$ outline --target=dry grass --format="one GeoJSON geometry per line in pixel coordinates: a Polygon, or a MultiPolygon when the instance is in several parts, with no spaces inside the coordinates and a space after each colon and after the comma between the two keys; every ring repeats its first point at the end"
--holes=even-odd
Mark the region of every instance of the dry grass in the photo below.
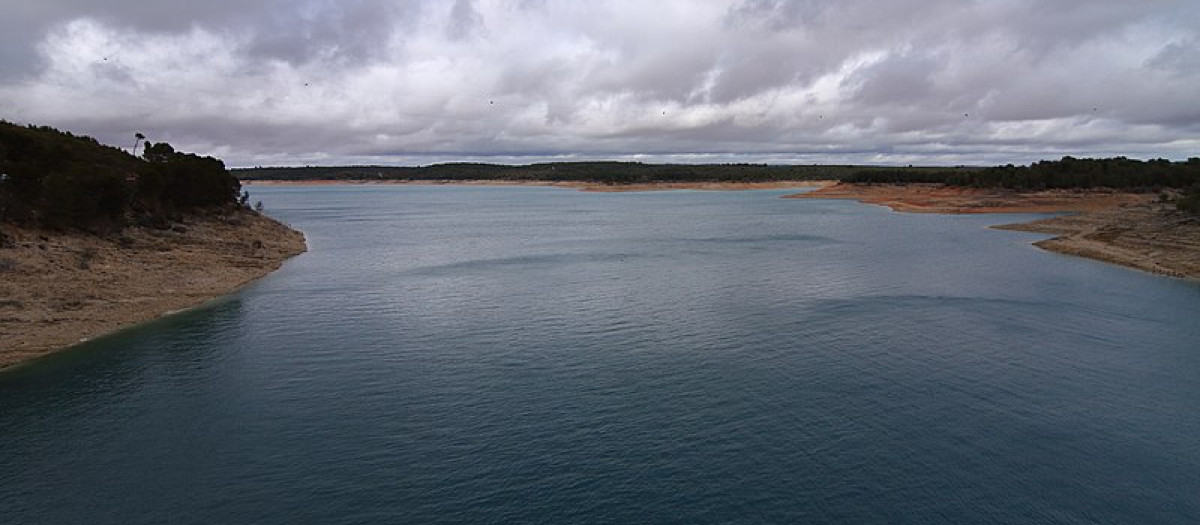
{"type": "Polygon", "coordinates": [[[0,225],[11,245],[0,250],[0,300],[0,367],[18,363],[126,326],[196,305],[229,292],[276,269],[286,259],[306,250],[303,235],[263,216],[241,211],[237,217],[189,219],[177,228],[162,230],[132,227],[110,237],[22,229],[0,225]]]}

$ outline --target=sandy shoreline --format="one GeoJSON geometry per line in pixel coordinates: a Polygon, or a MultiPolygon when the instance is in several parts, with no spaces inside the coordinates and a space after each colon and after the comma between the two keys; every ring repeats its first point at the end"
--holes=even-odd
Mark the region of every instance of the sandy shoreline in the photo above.
{"type": "Polygon", "coordinates": [[[0,369],[26,362],[92,338],[202,304],[229,293],[277,269],[287,259],[306,250],[303,234],[263,216],[241,212],[223,218],[189,219],[165,230],[131,227],[110,238],[0,226],[8,242],[0,248],[0,369]]]}
{"type": "Polygon", "coordinates": [[[575,181],[547,181],[459,180],[381,180],[377,181],[363,180],[303,180],[291,181],[269,180],[241,180],[242,186],[319,186],[342,185],[403,185],[426,186],[521,186],[569,188],[592,192],[624,192],[690,190],[719,191],[728,191],[822,187],[833,185],[835,181],[819,180],[752,182],[665,182],[630,184],[609,184],[575,181]]]}
{"type": "MultiPolygon", "coordinates": [[[[0,226],[4,241],[0,243],[0,370],[29,361],[89,339],[211,301],[274,271],[287,259],[306,250],[304,235],[261,215],[242,212],[229,217],[185,220],[166,230],[133,227],[108,238],[0,226]]],[[[1151,195],[1100,191],[1059,191],[1024,193],[954,188],[931,185],[847,185],[815,180],[761,183],[679,183],[614,186],[594,184],[478,181],[424,182],[386,182],[381,184],[525,185],[567,187],[587,191],[742,190],[816,187],[820,189],[788,198],[852,199],[914,213],[1076,213],[1022,224],[999,225],[995,228],[1051,234],[1056,236],[1033,244],[1047,250],[1094,259],[1164,275],[1200,280],[1200,218],[1186,216],[1151,195]]],[[[247,185],[309,185],[348,184],[342,181],[259,182],[247,185]]]]}
{"type": "Polygon", "coordinates": [[[991,213],[1041,213],[1086,212],[1144,203],[1152,199],[1151,195],[1109,191],[1085,191],[1051,190],[1035,192],[1019,192],[1008,190],[988,190],[943,186],[939,184],[835,184],[809,193],[787,196],[790,198],[847,199],[872,204],[886,206],[896,211],[912,213],[939,213],[962,214],[991,213]]]}
{"type": "Polygon", "coordinates": [[[1072,212],[1072,215],[1043,219],[1028,223],[1000,225],[995,228],[1051,234],[1056,236],[1033,244],[1053,252],[1089,258],[1163,275],[1200,280],[1200,218],[1186,216],[1167,203],[1159,203],[1155,195],[1108,191],[1075,191],[1059,190],[1028,192],[947,187],[929,184],[889,185],[838,184],[788,198],[847,199],[885,206],[899,212],[920,213],[1051,213],[1072,212]]]}
{"type": "Polygon", "coordinates": [[[898,212],[967,214],[990,213],[1071,213],[1075,215],[1041,220],[1026,224],[1003,225],[996,228],[1052,234],[1057,237],[1033,243],[1038,247],[1054,252],[1085,257],[1169,276],[1200,279],[1200,219],[1185,217],[1168,204],[1155,202],[1155,195],[1103,190],[1076,191],[1058,190],[1027,192],[949,187],[938,184],[840,184],[834,181],[813,181],[686,183],[663,183],[612,185],[578,182],[504,181],[365,181],[310,180],[306,181],[242,181],[246,185],[278,185],[287,186],[363,184],[437,185],[548,186],[600,192],[694,190],[719,191],[816,187],[814,191],[786,197],[791,198],[846,199],[886,206],[898,212]]]}

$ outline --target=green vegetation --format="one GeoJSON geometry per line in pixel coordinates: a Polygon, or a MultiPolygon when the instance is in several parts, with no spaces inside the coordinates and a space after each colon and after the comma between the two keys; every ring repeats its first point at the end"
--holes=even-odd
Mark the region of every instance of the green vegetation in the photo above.
{"type": "Polygon", "coordinates": [[[1041,161],[1028,166],[1003,166],[981,169],[954,169],[938,171],[908,169],[860,171],[845,179],[848,182],[871,183],[943,183],[948,185],[984,188],[1000,188],[1020,190],[1109,188],[1123,190],[1154,191],[1164,188],[1184,188],[1200,182],[1200,158],[1191,158],[1184,162],[1173,162],[1163,159],[1142,161],[1120,157],[1104,159],[1080,159],[1068,156],[1056,161],[1041,161]]]}
{"type": "Polygon", "coordinates": [[[139,172],[134,198],[135,210],[158,214],[173,213],[183,210],[214,207],[233,204],[238,201],[241,189],[238,180],[231,175],[219,159],[177,152],[167,143],[149,143],[146,148],[144,156],[146,163],[139,172]]]}
{"type": "MultiPolygon", "coordinates": [[[[1028,190],[1064,188],[1106,188],[1145,191],[1193,188],[1177,200],[1179,209],[1200,214],[1200,157],[1177,163],[1162,159],[1142,161],[1121,157],[1106,159],[1079,159],[1067,156],[1057,161],[1040,161],[1029,166],[967,167],[887,167],[738,164],[698,165],[621,162],[559,162],[518,166],[476,163],[454,163],[417,167],[356,166],[344,167],[255,168],[228,171],[220,160],[175,151],[169,144],[145,141],[142,159],[87,137],[44,127],[20,126],[0,121],[0,221],[96,231],[122,226],[131,216],[148,225],[162,223],[164,218],[194,210],[239,205],[249,208],[248,196],[242,194],[238,180],[457,181],[476,180],[553,182],[574,181],[616,185],[663,182],[762,182],[824,179],[860,183],[939,183],[958,186],[1028,190]]],[[[146,137],[137,132],[134,145],[135,151],[146,137]]]]}
{"type": "Polygon", "coordinates": [[[984,171],[989,168],[967,167],[945,168],[921,167],[909,167],[907,168],[862,168],[842,179],[842,182],[870,184],[905,184],[928,183],[932,184],[945,183],[951,178],[984,171]]]}
{"type": "Polygon", "coordinates": [[[453,163],[416,167],[359,166],[341,167],[252,168],[232,170],[239,179],[248,180],[445,181],[490,180],[498,181],[585,182],[616,185],[661,182],[756,182],[841,179],[859,168],[847,166],[733,164],[705,165],[663,164],[647,164],[632,162],[556,162],[520,166],[476,163],[453,163]]]}
{"type": "Polygon", "coordinates": [[[471,163],[455,163],[416,167],[355,166],[341,167],[254,168],[232,170],[242,180],[451,181],[480,180],[512,181],[575,181],[617,185],[662,182],[760,182],[802,180],[837,180],[856,183],[938,183],[959,186],[1024,190],[1083,188],[1105,188],[1146,191],[1168,188],[1183,188],[1200,182],[1200,157],[1177,163],[1162,159],[1142,161],[1121,157],[1106,159],[1081,159],[1066,157],[1056,161],[1040,161],[1029,166],[967,167],[891,167],[731,164],[709,165],[653,164],[626,162],[575,162],[535,164],[519,166],[471,163]]]}
{"type": "Polygon", "coordinates": [[[1200,215],[1200,184],[1192,186],[1183,196],[1176,200],[1176,205],[1179,210],[1195,215],[1200,215]]]}
{"type": "MultiPolygon", "coordinates": [[[[146,143],[144,158],[140,159],[117,148],[100,144],[93,138],[75,135],[48,127],[20,126],[0,121],[0,221],[43,226],[57,229],[76,228],[91,231],[101,231],[122,227],[131,216],[161,224],[163,218],[195,210],[236,205],[241,185],[218,159],[176,152],[166,143],[146,143]]],[[[138,143],[145,137],[137,133],[138,143]]]]}
{"type": "Polygon", "coordinates": [[[1014,189],[1093,188],[1097,187],[1149,191],[1165,188],[1182,188],[1200,182],[1200,158],[1192,158],[1185,162],[1172,162],[1165,159],[1142,161],[1120,157],[1104,159],[1079,159],[1067,156],[1058,161],[1041,161],[1026,167],[1007,166],[992,168],[977,173],[957,174],[946,181],[950,185],[981,187],[1000,187],[1014,189]]]}

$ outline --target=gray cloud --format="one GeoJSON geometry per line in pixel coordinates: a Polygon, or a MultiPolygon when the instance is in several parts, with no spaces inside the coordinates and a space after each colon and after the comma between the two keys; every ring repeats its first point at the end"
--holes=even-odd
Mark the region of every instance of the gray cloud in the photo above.
{"type": "Polygon", "coordinates": [[[483,18],[475,9],[473,0],[454,0],[446,30],[447,35],[450,39],[455,40],[465,38],[482,29],[483,25],[483,18]]]}
{"type": "Polygon", "coordinates": [[[388,41],[400,31],[406,30],[415,13],[410,4],[382,4],[360,1],[315,4],[304,10],[273,10],[262,18],[257,27],[243,28],[252,36],[247,52],[265,59],[280,59],[295,63],[303,63],[321,57],[335,57],[357,61],[381,58],[384,48],[379,45],[388,41]]]}
{"type": "Polygon", "coordinates": [[[64,127],[122,146],[135,130],[186,149],[222,156],[234,165],[379,162],[410,163],[476,159],[621,158],[698,161],[961,163],[1023,162],[1060,154],[1188,157],[1200,150],[1200,29],[1200,4],[1186,0],[1089,0],[964,2],[957,0],[784,0],[547,2],[543,0],[301,0],[178,1],[0,0],[0,118],[64,127]]]}

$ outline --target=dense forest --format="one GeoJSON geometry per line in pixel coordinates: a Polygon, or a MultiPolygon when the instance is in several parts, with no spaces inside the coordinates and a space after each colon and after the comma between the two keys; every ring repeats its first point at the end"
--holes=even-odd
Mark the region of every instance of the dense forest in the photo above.
{"type": "MultiPolygon", "coordinates": [[[[812,180],[840,180],[860,170],[887,169],[836,165],[709,164],[705,165],[673,164],[647,164],[635,162],[559,162],[524,165],[508,165],[473,163],[453,163],[416,167],[359,166],[341,167],[250,168],[232,170],[241,180],[330,180],[453,181],[480,180],[560,182],[567,181],[617,185],[662,182],[758,182],[812,180]]],[[[945,168],[912,168],[916,171],[944,172],[945,168]]]]}
{"type": "Polygon", "coordinates": [[[1033,190],[1106,188],[1135,191],[1182,190],[1184,195],[1176,200],[1180,209],[1200,214],[1200,158],[1191,158],[1181,163],[1160,159],[1143,161],[1121,157],[1101,159],[1076,158],[1068,156],[1056,161],[1042,161],[1026,166],[968,167],[897,167],[826,165],[713,164],[705,165],[647,164],[632,162],[567,162],[534,164],[522,166],[475,163],[453,163],[416,167],[373,166],[261,168],[234,169],[232,173],[243,180],[444,181],[489,180],[505,181],[586,182],[615,185],[662,182],[756,182],[810,180],[835,180],[854,183],[881,183],[898,184],[923,183],[982,188],[999,188],[1023,191],[1033,190]]]}
{"type": "Polygon", "coordinates": [[[1056,161],[1042,161],[1026,166],[1008,165],[982,169],[956,169],[937,172],[902,169],[880,170],[859,170],[842,181],[860,183],[940,183],[948,185],[981,188],[999,188],[1015,190],[1078,189],[1103,188],[1147,192],[1159,192],[1166,189],[1180,190],[1183,194],[1175,201],[1180,210],[1200,215],[1200,158],[1194,157],[1182,162],[1173,162],[1163,159],[1142,161],[1121,157],[1101,159],[1076,158],[1068,156],[1056,161]]]}
{"type": "Polygon", "coordinates": [[[0,221],[60,229],[69,228],[97,231],[119,228],[131,219],[152,224],[162,223],[163,218],[197,210],[235,205],[239,202],[240,184],[219,159],[177,152],[167,143],[145,143],[144,155],[139,158],[120,149],[101,144],[91,137],[79,136],[48,127],[22,126],[0,121],[0,221]]]}
{"type": "Polygon", "coordinates": [[[957,186],[1022,190],[1107,188],[1152,191],[1165,188],[1183,189],[1200,182],[1200,157],[1177,163],[1162,159],[1142,161],[1121,157],[1105,159],[1081,159],[1065,157],[1056,161],[1041,161],[1028,166],[966,167],[909,167],[905,168],[852,166],[728,164],[693,165],[622,162],[574,162],[535,164],[520,166],[489,164],[455,163],[416,167],[357,166],[341,167],[254,168],[233,170],[238,178],[245,180],[394,180],[411,181],[434,180],[576,181],[612,184],[667,182],[755,182],[805,180],[836,180],[859,183],[939,183],[957,186]]]}
{"type": "Polygon", "coordinates": [[[1165,188],[1182,189],[1200,183],[1200,158],[1191,158],[1183,162],[1173,162],[1163,159],[1143,161],[1121,157],[1102,159],[1073,158],[1068,156],[1056,161],[1042,161],[1026,166],[1009,165],[979,169],[953,169],[935,172],[904,169],[878,170],[861,170],[842,180],[847,182],[868,183],[943,183],[948,185],[983,188],[1000,188],[1020,190],[1109,188],[1145,191],[1154,191],[1165,188]]]}

